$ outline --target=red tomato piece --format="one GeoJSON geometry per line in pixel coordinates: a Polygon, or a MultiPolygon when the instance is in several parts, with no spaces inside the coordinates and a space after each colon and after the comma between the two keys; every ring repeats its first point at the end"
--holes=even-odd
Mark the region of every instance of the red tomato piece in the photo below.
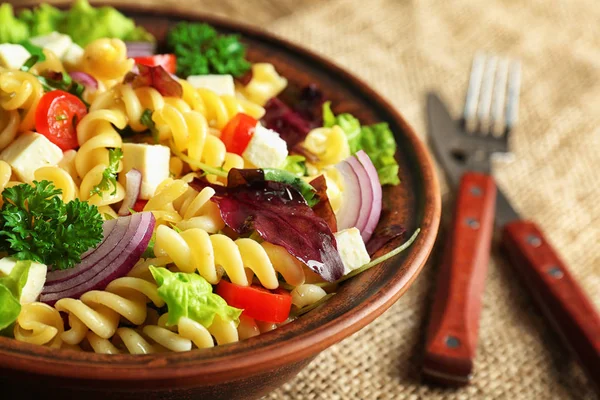
{"type": "Polygon", "coordinates": [[[145,209],[144,208],[148,201],[146,200],[144,200],[138,199],[135,203],[133,207],[133,210],[137,212],[141,212],[145,209]]]}
{"type": "Polygon", "coordinates": [[[141,64],[149,66],[161,66],[168,72],[172,74],[176,74],[176,56],[173,54],[159,54],[150,56],[132,57],[137,64],[141,64]]]}
{"type": "Polygon", "coordinates": [[[292,303],[292,298],[290,293],[280,288],[273,290],[268,290],[256,285],[246,287],[234,284],[222,279],[216,287],[216,293],[224,299],[230,306],[243,309],[243,314],[254,319],[267,322],[282,323],[288,318],[292,303]]]}
{"type": "Polygon", "coordinates": [[[225,145],[228,152],[234,153],[240,155],[244,152],[253,136],[258,121],[250,116],[242,113],[238,113],[231,119],[223,129],[221,136],[221,139],[225,145]]]}
{"type": "Polygon", "coordinates": [[[38,104],[36,111],[35,118],[36,122],[35,126],[37,132],[45,136],[64,151],[77,148],[78,144],[76,130],[76,126],[87,113],[87,107],[79,98],[71,94],[61,90],[53,90],[43,95],[38,104]]]}

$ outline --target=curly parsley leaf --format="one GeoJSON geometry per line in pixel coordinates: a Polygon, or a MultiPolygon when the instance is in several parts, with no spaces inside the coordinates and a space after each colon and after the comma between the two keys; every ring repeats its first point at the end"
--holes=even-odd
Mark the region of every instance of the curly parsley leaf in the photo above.
{"type": "Polygon", "coordinates": [[[113,188],[111,195],[115,195],[117,192],[117,175],[119,168],[120,162],[123,156],[123,151],[119,148],[109,149],[109,165],[105,169],[102,175],[102,179],[90,192],[90,197],[96,194],[102,197],[103,193],[113,188]]]}
{"type": "Polygon", "coordinates": [[[80,256],[90,248],[95,246],[103,239],[102,218],[96,206],[76,199],[65,204],[59,196],[63,191],[55,188],[51,182],[45,180],[40,182],[34,181],[32,186],[24,184],[5,189],[2,194],[4,203],[0,211],[0,250],[20,260],[32,260],[61,269],[70,268],[81,261],[80,256]]]}
{"type": "Polygon", "coordinates": [[[249,70],[251,65],[245,58],[246,54],[245,46],[240,41],[238,35],[219,35],[215,29],[209,25],[202,23],[195,23],[181,22],[171,29],[167,36],[167,44],[170,50],[174,52],[177,57],[177,72],[179,76],[186,77],[190,75],[215,74],[230,74],[236,77],[241,76],[249,70]]]}
{"type": "Polygon", "coordinates": [[[149,109],[145,109],[140,118],[140,123],[145,126],[149,129],[152,135],[154,142],[157,143],[159,142],[159,133],[154,121],[153,122],[152,115],[153,111],[149,109]]]}

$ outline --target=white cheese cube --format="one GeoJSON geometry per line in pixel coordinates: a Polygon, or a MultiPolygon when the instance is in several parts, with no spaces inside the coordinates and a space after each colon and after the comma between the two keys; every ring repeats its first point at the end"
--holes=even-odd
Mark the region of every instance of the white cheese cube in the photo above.
{"type": "Polygon", "coordinates": [[[344,265],[344,275],[370,262],[370,257],[368,253],[364,242],[358,229],[354,227],[333,233],[336,239],[338,251],[344,265]]]}
{"type": "MultiPolygon", "coordinates": [[[[32,262],[28,273],[27,280],[21,292],[20,303],[23,304],[31,303],[37,300],[45,283],[47,270],[47,266],[43,264],[35,262],[32,262]]],[[[11,257],[5,257],[0,260],[0,276],[9,275],[15,266],[18,260],[11,257]]]]}
{"type": "Polygon", "coordinates": [[[0,67],[5,67],[11,69],[19,69],[31,55],[23,46],[16,44],[2,43],[4,44],[0,44],[0,67]]]}
{"type": "Polygon", "coordinates": [[[233,76],[229,75],[192,75],[187,78],[187,80],[193,87],[198,88],[205,88],[210,90],[214,92],[219,95],[226,95],[235,96],[235,88],[233,76]]]}
{"type": "Polygon", "coordinates": [[[284,163],[288,153],[286,142],[280,138],[279,134],[258,124],[256,127],[254,134],[249,143],[242,156],[253,165],[258,168],[278,168],[284,163]]]}
{"type": "Polygon", "coordinates": [[[0,153],[0,159],[6,161],[12,168],[17,177],[24,182],[32,182],[34,179],[34,173],[38,168],[46,166],[55,166],[61,161],[63,154],[62,150],[42,135],[34,132],[26,132],[21,135],[0,153]]]}
{"type": "Polygon", "coordinates": [[[64,55],[62,57],[62,61],[66,64],[71,65],[69,66],[74,66],[78,65],[83,57],[84,53],[84,49],[76,43],[71,43],[64,55]]]}
{"type": "Polygon", "coordinates": [[[150,199],[154,194],[158,185],[169,176],[170,149],[167,146],[131,143],[124,143],[122,147],[123,155],[123,169],[119,174],[119,182],[124,185],[126,184],[126,173],[132,169],[136,169],[140,171],[142,175],[142,183],[139,198],[146,200],[150,199]]]}
{"type": "Polygon", "coordinates": [[[72,39],[67,35],[56,32],[53,32],[47,35],[39,36],[30,39],[31,43],[39,47],[50,50],[58,57],[59,57],[61,60],[68,50],[72,43],[72,39]]]}

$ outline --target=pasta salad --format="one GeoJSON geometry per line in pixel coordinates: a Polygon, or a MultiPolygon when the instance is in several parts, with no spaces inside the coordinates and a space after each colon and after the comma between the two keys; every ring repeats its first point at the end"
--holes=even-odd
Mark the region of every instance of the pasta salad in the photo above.
{"type": "Polygon", "coordinates": [[[318,307],[331,297],[341,282],[399,253],[411,244],[418,233],[391,252],[373,260],[371,256],[386,243],[405,234],[398,225],[376,232],[382,208],[382,185],[399,185],[395,138],[386,123],[364,126],[352,114],[335,114],[316,84],[296,88],[269,63],[247,61],[244,45],[236,35],[222,35],[206,24],[181,22],[168,31],[166,43],[157,44],[153,36],[111,7],[93,8],[84,0],[77,0],[67,12],[46,5],[14,15],[11,5],[0,5],[0,310],[0,334],[25,342],[56,348],[111,354],[183,351],[236,342],[277,328],[318,307]]]}

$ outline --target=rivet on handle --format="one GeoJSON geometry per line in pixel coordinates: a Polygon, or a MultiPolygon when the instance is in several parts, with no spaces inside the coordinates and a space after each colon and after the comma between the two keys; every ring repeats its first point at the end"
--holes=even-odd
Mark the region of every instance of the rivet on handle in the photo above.
{"type": "Polygon", "coordinates": [[[469,217],[468,216],[465,220],[466,224],[471,228],[475,230],[479,228],[480,226],[480,225],[479,221],[473,218],[469,217]]]}
{"type": "Polygon", "coordinates": [[[480,187],[478,186],[472,186],[470,189],[470,193],[474,196],[478,197],[482,195],[482,191],[480,187]]]}
{"type": "Polygon", "coordinates": [[[460,345],[460,340],[457,338],[453,336],[447,336],[445,339],[445,345],[449,348],[458,348],[460,345]]]}
{"type": "Polygon", "coordinates": [[[557,279],[561,279],[564,275],[563,271],[557,266],[555,264],[547,269],[547,273],[553,277],[557,279]]]}
{"type": "Polygon", "coordinates": [[[539,247],[542,243],[542,242],[541,238],[535,235],[531,234],[527,236],[527,242],[534,247],[539,247]]]}

